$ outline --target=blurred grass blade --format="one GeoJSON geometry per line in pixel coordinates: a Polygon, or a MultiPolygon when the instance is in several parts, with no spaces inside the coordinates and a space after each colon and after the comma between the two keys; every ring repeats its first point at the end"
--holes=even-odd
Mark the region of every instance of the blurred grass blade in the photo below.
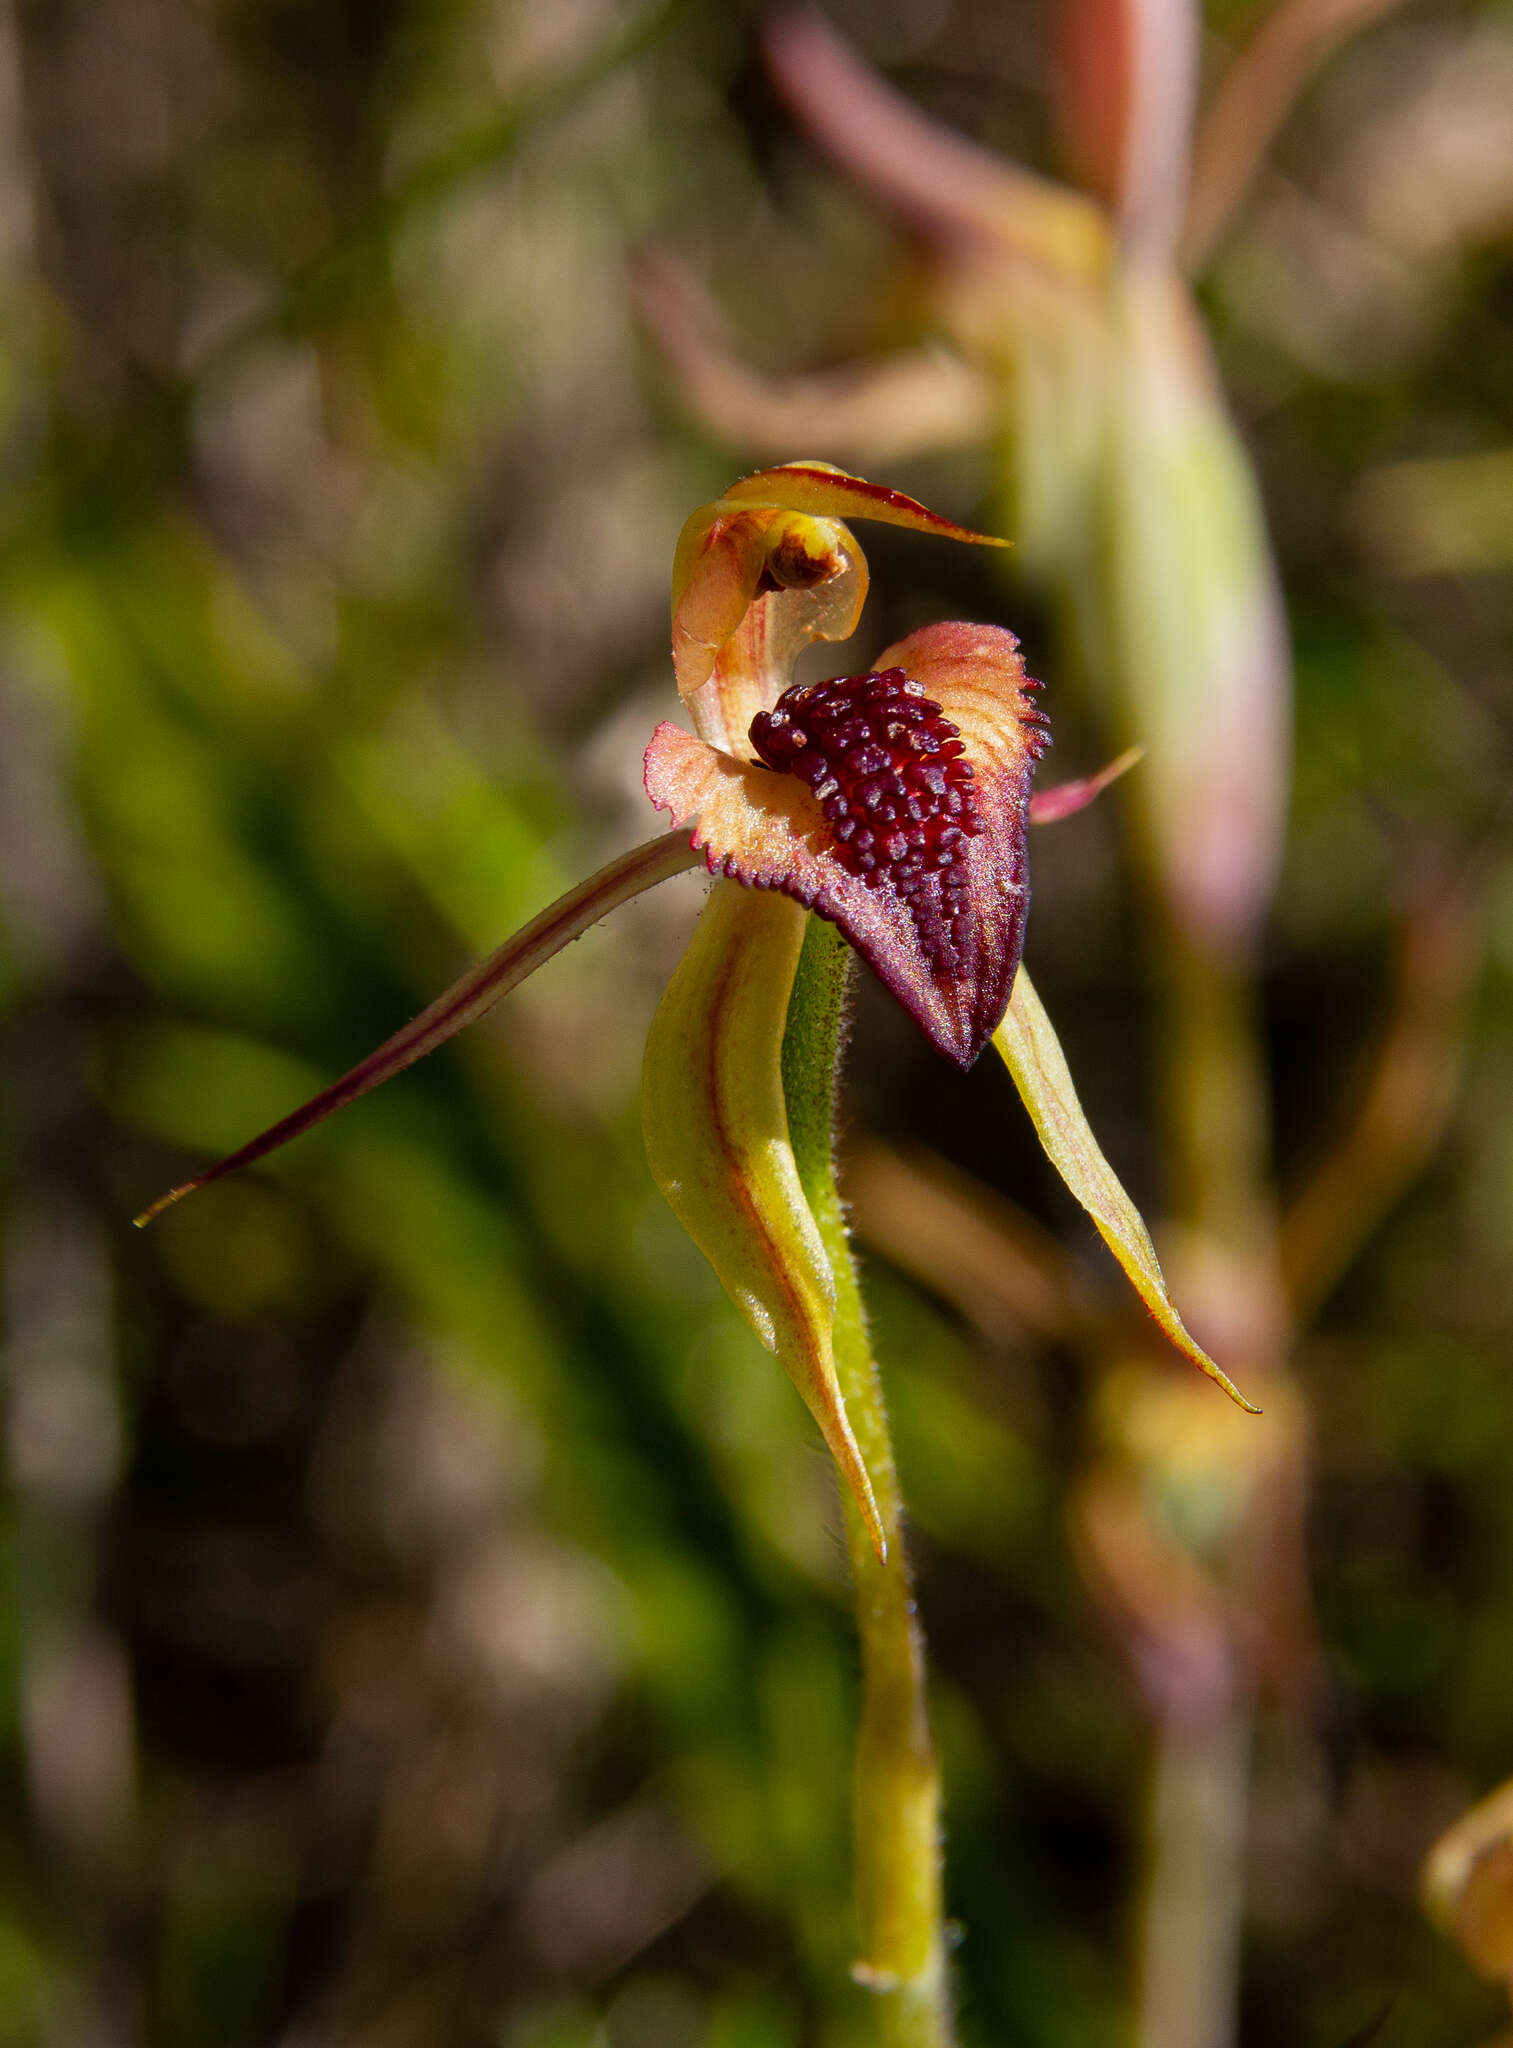
{"type": "Polygon", "coordinates": [[[1073,1195],[1087,1211],[1150,1312],[1168,1338],[1245,1409],[1259,1413],[1187,1331],[1171,1301],[1153,1244],[1141,1217],[1101,1151],[1083,1113],[1059,1041],[1025,970],[1021,965],[1005,1018],[994,1039],[1031,1117],[1046,1154],[1073,1195]]]}
{"type": "Polygon", "coordinates": [[[530,136],[570,112],[667,33],[687,9],[687,0],[657,0],[623,21],[578,63],[528,85],[482,121],[455,134],[441,149],[415,166],[394,188],[367,207],[328,248],[285,282],[272,301],[210,349],[195,371],[196,381],[221,372],[273,335],[302,335],[338,317],[352,302],[387,279],[387,254],[400,232],[418,212],[435,207],[473,178],[505,166],[530,136]]]}
{"type": "Polygon", "coordinates": [[[1311,76],[1341,42],[1371,21],[1401,5],[1403,0],[1280,0],[1229,63],[1205,107],[1194,142],[1190,187],[1181,253],[1186,268],[1197,272],[1206,264],[1250,190],[1272,144],[1311,76]]]}
{"type": "Polygon", "coordinates": [[[643,1114],[648,1163],[668,1202],[764,1346],[776,1355],[809,1406],[882,1558],[887,1548],[870,1478],[849,1421],[833,1358],[835,1278],[794,1158],[785,1099],[781,1050],[808,913],[785,897],[723,881],[716,886],[651,1026],[643,1071],[643,1114]]]}
{"type": "Polygon", "coordinates": [[[444,994],[343,1077],[208,1170],[164,1194],[134,1220],[140,1228],[185,1195],[261,1159],[399,1073],[477,1019],[551,957],[621,903],[697,863],[700,858],[680,835],[666,834],[620,856],[559,899],[483,961],[468,970],[444,994]]]}

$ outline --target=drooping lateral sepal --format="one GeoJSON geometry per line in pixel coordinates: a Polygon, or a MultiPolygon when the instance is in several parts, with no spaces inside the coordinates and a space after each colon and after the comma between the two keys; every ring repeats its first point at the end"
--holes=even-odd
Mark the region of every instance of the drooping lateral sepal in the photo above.
{"type": "Polygon", "coordinates": [[[671,1207],[765,1347],[775,1353],[810,1409],[881,1554],[885,1542],[869,1477],[847,1416],[833,1356],[834,1277],[801,1180],[790,1139],[781,1062],[788,1005],[804,937],[805,915],[795,904],[724,885],[715,888],[653,1021],[643,1067],[643,1127],[651,1171],[671,1207]]]}
{"type": "Polygon", "coordinates": [[[134,1220],[139,1228],[198,1188],[258,1162],[415,1063],[484,1014],[549,959],[619,905],[694,864],[693,855],[664,835],[620,855],[557,900],[481,962],[472,965],[446,991],[347,1073],[216,1164],[159,1197],[134,1220]]]}
{"type": "Polygon", "coordinates": [[[1026,972],[1021,966],[1007,1012],[993,1039],[1031,1118],[1046,1154],[1073,1196],[1085,1208],[1150,1313],[1169,1340],[1243,1408],[1258,1412],[1187,1330],[1172,1301],[1151,1238],[1138,1211],[1101,1150],[1082,1110],[1059,1040],[1026,972]]]}
{"type": "Polygon", "coordinates": [[[1004,1014],[1019,958],[1028,903],[1026,840],[1031,778],[1047,739],[1013,635],[999,627],[947,624],[925,628],[888,650],[870,675],[810,687],[757,719],[752,744],[791,773],[736,758],[668,725],[659,726],[646,755],[647,793],[681,826],[698,819],[692,839],[713,872],[787,895],[835,923],[941,1050],[965,1068],[974,1062],[1004,1014]]]}

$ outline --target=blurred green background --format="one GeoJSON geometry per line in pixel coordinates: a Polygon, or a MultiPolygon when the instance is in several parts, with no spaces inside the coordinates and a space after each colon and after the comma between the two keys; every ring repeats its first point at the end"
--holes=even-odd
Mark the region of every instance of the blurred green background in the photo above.
{"type": "MultiPolygon", "coordinates": [[[[666,582],[680,522],[763,451],[697,426],[633,311],[630,273],[650,241],[676,247],[768,369],[823,369],[897,334],[911,294],[892,231],[796,136],[762,72],[755,14],[701,0],[637,10],[591,0],[12,0],[0,9],[0,952],[6,1416],[0,1626],[0,2047],[781,2048],[857,2041],[845,1794],[855,1677],[830,1476],[805,1414],[660,1203],[641,1158],[635,1086],[645,1029],[701,898],[684,877],[577,944],[473,1033],[254,1176],[209,1189],[138,1237],[128,1220],[148,1199],[351,1063],[562,887],[655,827],[637,778],[650,724],[673,711],[666,582]]],[[[1302,99],[1203,287],[1233,405],[1257,464],[1287,588],[1299,683],[1293,832],[1265,970],[1282,1189],[1307,1183],[1384,1033],[1406,1033],[1427,1162],[1329,1293],[1297,1364],[1315,1428],[1310,1551],[1322,1660],[1310,1698],[1262,1708],[1254,1782],[1241,2014],[1253,2048],[1337,2048],[1396,1997],[1383,2042],[1451,2047],[1492,2033],[1501,2003],[1420,1919],[1417,1871],[1438,1830],[1513,1768],[1513,856],[1506,805],[1513,701],[1513,9],[1435,2],[1398,9],[1332,58],[1302,99]]],[[[1108,2048],[1125,2038],[1146,1717],[1067,1531],[1093,1428],[1092,1375],[1033,1276],[1113,1300],[1112,1267],[1044,1166],[1002,1070],[955,1075],[873,988],[860,1002],[847,1107],[857,1206],[933,1654],[965,2041],[1108,2048]],[[1015,1237],[1024,1268],[970,1256],[966,1218],[1015,1237]],[[910,1248],[935,1190],[957,1260],[910,1248]]],[[[1029,954],[1110,1157],[1158,1215],[1147,1052],[1161,1025],[1133,939],[1117,813],[1100,808],[1040,838],[1029,954]]],[[[935,117],[1028,162],[1049,164],[1044,11],[1016,0],[847,0],[835,23],[935,117]]],[[[882,532],[863,652],[929,615],[1003,617],[1048,685],[1057,778],[1096,766],[1106,742],[1058,666],[1045,610],[985,558],[882,532]]],[[[992,449],[900,461],[885,478],[959,518],[994,518],[992,449]]],[[[1211,57],[1245,25],[1228,3],[1210,10],[1211,57]]]]}

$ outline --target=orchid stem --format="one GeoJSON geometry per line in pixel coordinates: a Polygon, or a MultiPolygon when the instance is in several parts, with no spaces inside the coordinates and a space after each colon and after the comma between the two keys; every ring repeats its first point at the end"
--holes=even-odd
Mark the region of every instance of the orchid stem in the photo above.
{"type": "Polygon", "coordinates": [[[1158,1719],[1147,1820],[1151,1856],[1148,1888],[1143,1902],[1136,2035],[1140,2048],[1232,2048],[1237,2026],[1235,1991],[1238,1973],[1252,1722],[1248,1700],[1233,1700],[1192,1722],[1170,1715],[1158,1719]]]}
{"type": "Polygon", "coordinates": [[[1275,1223],[1268,1194],[1269,1107],[1260,1047],[1253,978],[1245,965],[1208,949],[1173,926],[1165,926],[1158,937],[1163,985],[1163,1104],[1168,1132],[1168,1170],[1181,1222],[1207,1235],[1258,1271],[1275,1259],[1275,1223]]]}
{"type": "MultiPolygon", "coordinates": [[[[1222,1272],[1227,1351],[1236,1355],[1264,1401],[1267,1378],[1280,1369],[1286,1321],[1269,1184],[1269,1110],[1252,975],[1246,962],[1204,947],[1172,925],[1156,926],[1164,979],[1163,1107],[1178,1219],[1209,1273],[1222,1272]]],[[[1147,1886],[1140,1920],[1138,2048],[1227,2048],[1237,2037],[1238,1962],[1244,1902],[1244,1859],[1254,1707],[1246,1644],[1231,1633],[1227,1647],[1236,1678],[1185,1716],[1158,1712],[1149,1802],[1147,1886]]],[[[1276,1545],[1273,1517],[1243,1516],[1227,1567],[1231,1581],[1248,1586],[1252,1605],[1267,1613],[1285,1545],[1276,1545]]]]}
{"type": "Polygon", "coordinates": [[[886,1412],[833,1164],[834,1101],[854,957],[833,927],[811,916],[795,981],[783,1051],[783,1067],[794,1155],[835,1275],[835,1365],[854,1434],[871,1477],[887,1553],[880,1559],[862,1516],[842,1487],[862,1665],[862,1695],[855,1768],[853,1816],[860,1957],[852,1975],[874,1996],[878,2041],[886,2048],[949,2048],[953,2037],[949,2008],[941,1874],[940,1775],[926,1704],[924,1650],[904,1541],[902,1504],[886,1412]]]}

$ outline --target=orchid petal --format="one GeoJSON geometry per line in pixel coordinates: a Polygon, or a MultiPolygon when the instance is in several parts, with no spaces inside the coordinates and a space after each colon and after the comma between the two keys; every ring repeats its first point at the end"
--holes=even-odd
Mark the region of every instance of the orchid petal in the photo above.
{"type": "Polygon", "coordinates": [[[1158,1325],[1174,1345],[1221,1386],[1239,1406],[1259,1413],[1187,1331],[1169,1295],[1153,1244],[1142,1219],[1096,1142],[1078,1099],[1060,1043],[1026,972],[1020,967],[1007,1013],[993,1038],[1033,1122],[1045,1152],[1073,1196],[1085,1208],[1158,1325]]]}
{"type": "Polygon", "coordinates": [[[700,738],[731,753],[742,749],[753,716],[770,707],[790,681],[797,656],[816,639],[847,639],[856,628],[869,585],[865,558],[842,519],[861,517],[994,547],[1007,544],[944,519],[904,494],[848,475],[823,462],[791,463],[752,474],[688,519],[678,541],[673,572],[673,656],[678,683],[700,738]]]}
{"type": "Polygon", "coordinates": [[[623,902],[695,864],[695,854],[667,835],[661,835],[612,861],[550,906],[482,962],[474,965],[426,1009],[340,1079],[207,1170],[161,1196],[134,1220],[141,1228],[188,1193],[258,1161],[408,1067],[481,1016],[546,961],[623,902]]]}
{"type": "Polygon", "coordinates": [[[1269,149],[1308,80],[1339,43],[1372,20],[1400,5],[1402,0],[1281,0],[1229,63],[1203,112],[1193,146],[1189,201],[1181,254],[1188,270],[1201,270],[1248,192],[1269,149]]]}
{"type": "Polygon", "coordinates": [[[678,683],[684,697],[691,697],[711,677],[721,653],[759,595],[783,598],[778,611],[798,610],[801,597],[844,580],[844,604],[834,588],[825,592],[824,613],[850,619],[849,632],[866,594],[866,570],[858,549],[838,519],[820,518],[770,503],[735,503],[722,499],[693,513],[680,533],[673,571],[673,653],[678,683]]]}
{"type": "Polygon", "coordinates": [[[833,1354],[834,1276],[796,1164],[789,1131],[781,1062],[788,1006],[807,921],[796,904],[726,886],[716,887],[650,1027],[643,1072],[643,1118],[648,1161],[665,1198],[765,1347],[776,1355],[811,1410],[881,1556],[886,1548],[872,1486],[846,1412],[833,1354]]]}
{"type": "Polygon", "coordinates": [[[1144,749],[1138,746],[1127,749],[1095,774],[1049,787],[1033,794],[1029,808],[1030,825],[1043,825],[1057,822],[1074,815],[1091,804],[1099,794],[1135,766],[1142,757],[1144,749]]]}
{"type": "Polygon", "coordinates": [[[1106,266],[1112,239],[1102,210],[1086,197],[1016,166],[940,126],[884,82],[816,12],[807,11],[776,14],[765,35],[768,61],[778,86],[800,124],[842,169],[919,233],[957,253],[1020,255],[1053,275],[1094,276],[1106,266]]]}
{"type": "Polygon", "coordinates": [[[784,893],[835,923],[941,1050],[965,1068],[977,1058],[1003,1014],[1018,962],[1028,901],[1025,843],[1030,781],[1045,740],[1043,721],[1026,698],[1028,683],[1014,636],[1000,627],[951,624],[926,627],[882,655],[877,672],[900,669],[936,701],[958,730],[973,768],[981,829],[962,849],[967,874],[956,955],[949,967],[932,950],[909,902],[891,882],[871,887],[841,860],[833,831],[815,794],[799,779],[750,764],[666,724],[659,726],[645,756],[647,794],[682,827],[698,817],[691,844],[703,851],[711,872],[784,893]]]}
{"type": "Polygon", "coordinates": [[[743,359],[741,343],[702,283],[668,246],[644,249],[634,265],[633,283],[638,309],[675,377],[679,400],[737,445],[776,450],[819,441],[860,461],[890,463],[942,448],[983,445],[994,431],[998,408],[993,383],[982,371],[935,342],[799,375],[768,376],[743,359]]]}
{"type": "Polygon", "coordinates": [[[933,512],[903,492],[847,474],[824,461],[792,462],[752,474],[733,483],[721,502],[772,504],[826,518],[866,518],[946,538],[999,547],[1010,545],[1005,540],[970,529],[933,512]]]}

